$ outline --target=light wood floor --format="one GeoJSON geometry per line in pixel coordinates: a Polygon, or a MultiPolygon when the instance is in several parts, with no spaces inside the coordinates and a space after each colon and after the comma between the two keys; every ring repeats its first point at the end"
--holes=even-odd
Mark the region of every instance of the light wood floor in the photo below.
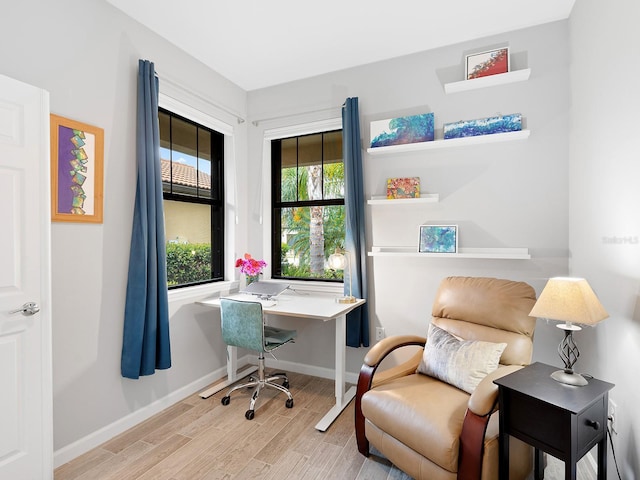
{"type": "Polygon", "coordinates": [[[262,390],[254,420],[245,420],[244,412],[248,409],[250,392],[234,392],[230,405],[222,407],[220,400],[224,391],[204,400],[195,394],[91,451],[55,469],[54,480],[177,480],[302,479],[411,480],[408,476],[394,467],[386,459],[373,455],[366,459],[357,450],[353,422],[353,402],[325,433],[317,431],[314,426],[334,404],[333,381],[294,373],[288,375],[295,404],[291,410],[284,407],[286,396],[270,390],[262,390]]]}
{"type": "MultiPolygon", "coordinates": [[[[250,390],[235,392],[229,406],[222,406],[220,402],[224,390],[205,400],[195,394],[89,452],[56,469],[54,480],[222,480],[259,479],[404,480],[412,480],[381,456],[373,454],[366,458],[357,451],[353,421],[353,401],[324,434],[313,427],[334,403],[334,383],[330,380],[293,373],[289,375],[294,404],[292,409],[285,408],[285,396],[270,389],[262,391],[254,419],[249,421],[243,416],[249,405],[250,390]]],[[[547,455],[548,464],[544,474],[546,480],[563,479],[563,463],[547,455]]],[[[578,477],[582,480],[595,479],[595,473],[582,460],[578,468],[578,477]]]]}

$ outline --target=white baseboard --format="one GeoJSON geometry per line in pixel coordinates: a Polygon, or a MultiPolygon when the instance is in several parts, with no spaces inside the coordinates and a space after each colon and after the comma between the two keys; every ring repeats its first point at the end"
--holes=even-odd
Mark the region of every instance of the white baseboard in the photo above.
{"type": "MultiPolygon", "coordinates": [[[[328,379],[335,380],[335,369],[302,364],[295,362],[291,362],[266,358],[265,357],[266,367],[272,369],[276,368],[288,372],[293,372],[328,379]]],[[[345,377],[346,383],[357,384],[358,374],[354,373],[346,372],[345,377]]]]}
{"type": "MultiPolygon", "coordinates": [[[[151,404],[133,412],[126,416],[72,443],[59,449],[54,452],[54,469],[93,449],[167,408],[219,380],[226,377],[226,367],[223,367],[157,400],[151,404]]],[[[266,364],[269,369],[277,368],[281,370],[335,380],[335,369],[326,368],[279,360],[267,359],[266,364]]],[[[240,368],[255,362],[255,356],[249,354],[238,359],[238,367],[240,368]]],[[[347,383],[356,383],[358,375],[353,373],[346,373],[346,379],[347,383]]]]}

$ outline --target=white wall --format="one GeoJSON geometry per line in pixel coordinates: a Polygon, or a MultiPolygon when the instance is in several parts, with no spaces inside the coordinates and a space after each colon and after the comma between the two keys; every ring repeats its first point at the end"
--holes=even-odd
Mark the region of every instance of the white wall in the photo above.
{"type": "MultiPolygon", "coordinates": [[[[368,145],[370,120],[434,111],[436,121],[436,134],[442,136],[442,123],[518,112],[523,114],[531,138],[519,142],[393,155],[386,157],[363,155],[366,196],[385,194],[386,177],[421,176],[423,191],[440,194],[440,202],[434,205],[403,207],[367,206],[367,245],[417,245],[418,225],[427,221],[452,222],[460,225],[460,247],[529,247],[532,260],[489,260],[368,258],[371,327],[384,326],[388,335],[402,333],[425,333],[435,290],[443,277],[451,275],[484,275],[527,281],[540,291],[549,276],[566,274],[568,270],[568,196],[569,70],[568,23],[564,21],[368,65],[252,92],[248,96],[249,120],[253,122],[249,130],[249,158],[262,158],[262,138],[266,130],[340,115],[340,107],[347,96],[359,97],[363,145],[368,145]],[[532,68],[530,81],[485,89],[446,95],[443,88],[445,83],[464,79],[464,54],[508,43],[511,49],[512,69],[532,68]]],[[[308,353],[303,361],[287,348],[278,356],[331,367],[331,356],[310,350],[320,342],[331,353],[331,330],[317,327],[311,335],[300,332],[297,348],[308,353]]],[[[558,363],[555,349],[561,334],[543,323],[536,333],[535,358],[558,363]]],[[[348,371],[358,372],[366,349],[348,349],[348,371]]],[[[261,237],[252,240],[258,250],[263,242],[261,237]]],[[[250,227],[252,231],[262,232],[255,221],[250,227]]]]}
{"type": "MultiPolygon", "coordinates": [[[[246,111],[246,92],[122,14],[102,0],[25,0],[4,3],[0,20],[0,73],[49,90],[52,113],[104,128],[105,137],[104,223],[100,225],[54,223],[52,231],[53,287],[53,311],[54,447],[58,452],[89,436],[100,439],[101,431],[120,421],[123,426],[136,419],[136,412],[172,400],[215,371],[225,365],[225,349],[219,337],[219,324],[205,308],[193,306],[191,298],[170,303],[173,368],[136,381],[120,377],[122,327],[135,187],[135,151],[136,83],[139,58],[154,61],[163,90],[163,78],[169,78],[204,99],[203,109],[211,101],[243,115],[246,111]]],[[[234,117],[214,109],[219,119],[236,127],[236,156],[240,170],[246,170],[246,125],[237,125],[234,117]]],[[[246,208],[241,197],[241,210],[246,208]]]]}
{"type": "MultiPolygon", "coordinates": [[[[593,328],[582,332],[576,337],[582,353],[578,366],[602,379],[617,384],[609,395],[618,405],[619,434],[613,438],[623,479],[640,479],[640,427],[640,384],[636,375],[640,361],[640,217],[639,159],[640,141],[637,131],[640,96],[638,85],[640,70],[638,47],[640,43],[640,4],[632,0],[602,3],[596,0],[580,0],[575,3],[570,22],[571,68],[570,223],[571,274],[587,278],[611,317],[593,328]]],[[[609,459],[609,478],[617,478],[611,453],[609,459]]]]}

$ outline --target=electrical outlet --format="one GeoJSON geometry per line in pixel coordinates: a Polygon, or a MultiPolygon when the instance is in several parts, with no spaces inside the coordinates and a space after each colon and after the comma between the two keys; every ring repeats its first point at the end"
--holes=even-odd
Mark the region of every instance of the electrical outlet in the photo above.
{"type": "Polygon", "coordinates": [[[383,340],[381,339],[385,338],[385,329],[382,327],[376,327],[376,331],[375,329],[376,335],[376,341],[383,340]]]}
{"type": "Polygon", "coordinates": [[[618,417],[617,404],[611,399],[609,399],[608,412],[608,420],[612,433],[617,434],[618,432],[618,427],[620,420],[618,417]]]}

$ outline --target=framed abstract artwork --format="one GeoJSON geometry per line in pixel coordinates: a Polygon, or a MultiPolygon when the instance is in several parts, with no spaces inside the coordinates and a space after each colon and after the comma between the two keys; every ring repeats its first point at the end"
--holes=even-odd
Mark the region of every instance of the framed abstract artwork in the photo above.
{"type": "Polygon", "coordinates": [[[465,63],[465,78],[468,80],[498,74],[510,72],[509,55],[509,47],[504,47],[498,49],[467,55],[465,63]]]}
{"type": "Polygon", "coordinates": [[[387,178],[387,193],[386,195],[387,199],[420,198],[420,177],[409,177],[407,178],[387,178]]]}
{"type": "Polygon", "coordinates": [[[448,253],[455,254],[458,250],[458,225],[420,225],[419,250],[420,253],[448,253]]]}
{"type": "Polygon", "coordinates": [[[51,197],[52,221],[62,222],[103,223],[103,170],[104,136],[103,129],[51,114],[50,119],[51,145],[51,197]]]}
{"type": "Polygon", "coordinates": [[[370,148],[425,142],[434,140],[434,113],[426,113],[417,115],[393,118],[382,120],[372,121],[370,125],[370,133],[371,137],[370,148]]]}
{"type": "Polygon", "coordinates": [[[522,130],[522,115],[518,113],[512,114],[485,118],[472,120],[468,120],[446,123],[443,126],[443,139],[447,139],[503,133],[522,130]]]}

